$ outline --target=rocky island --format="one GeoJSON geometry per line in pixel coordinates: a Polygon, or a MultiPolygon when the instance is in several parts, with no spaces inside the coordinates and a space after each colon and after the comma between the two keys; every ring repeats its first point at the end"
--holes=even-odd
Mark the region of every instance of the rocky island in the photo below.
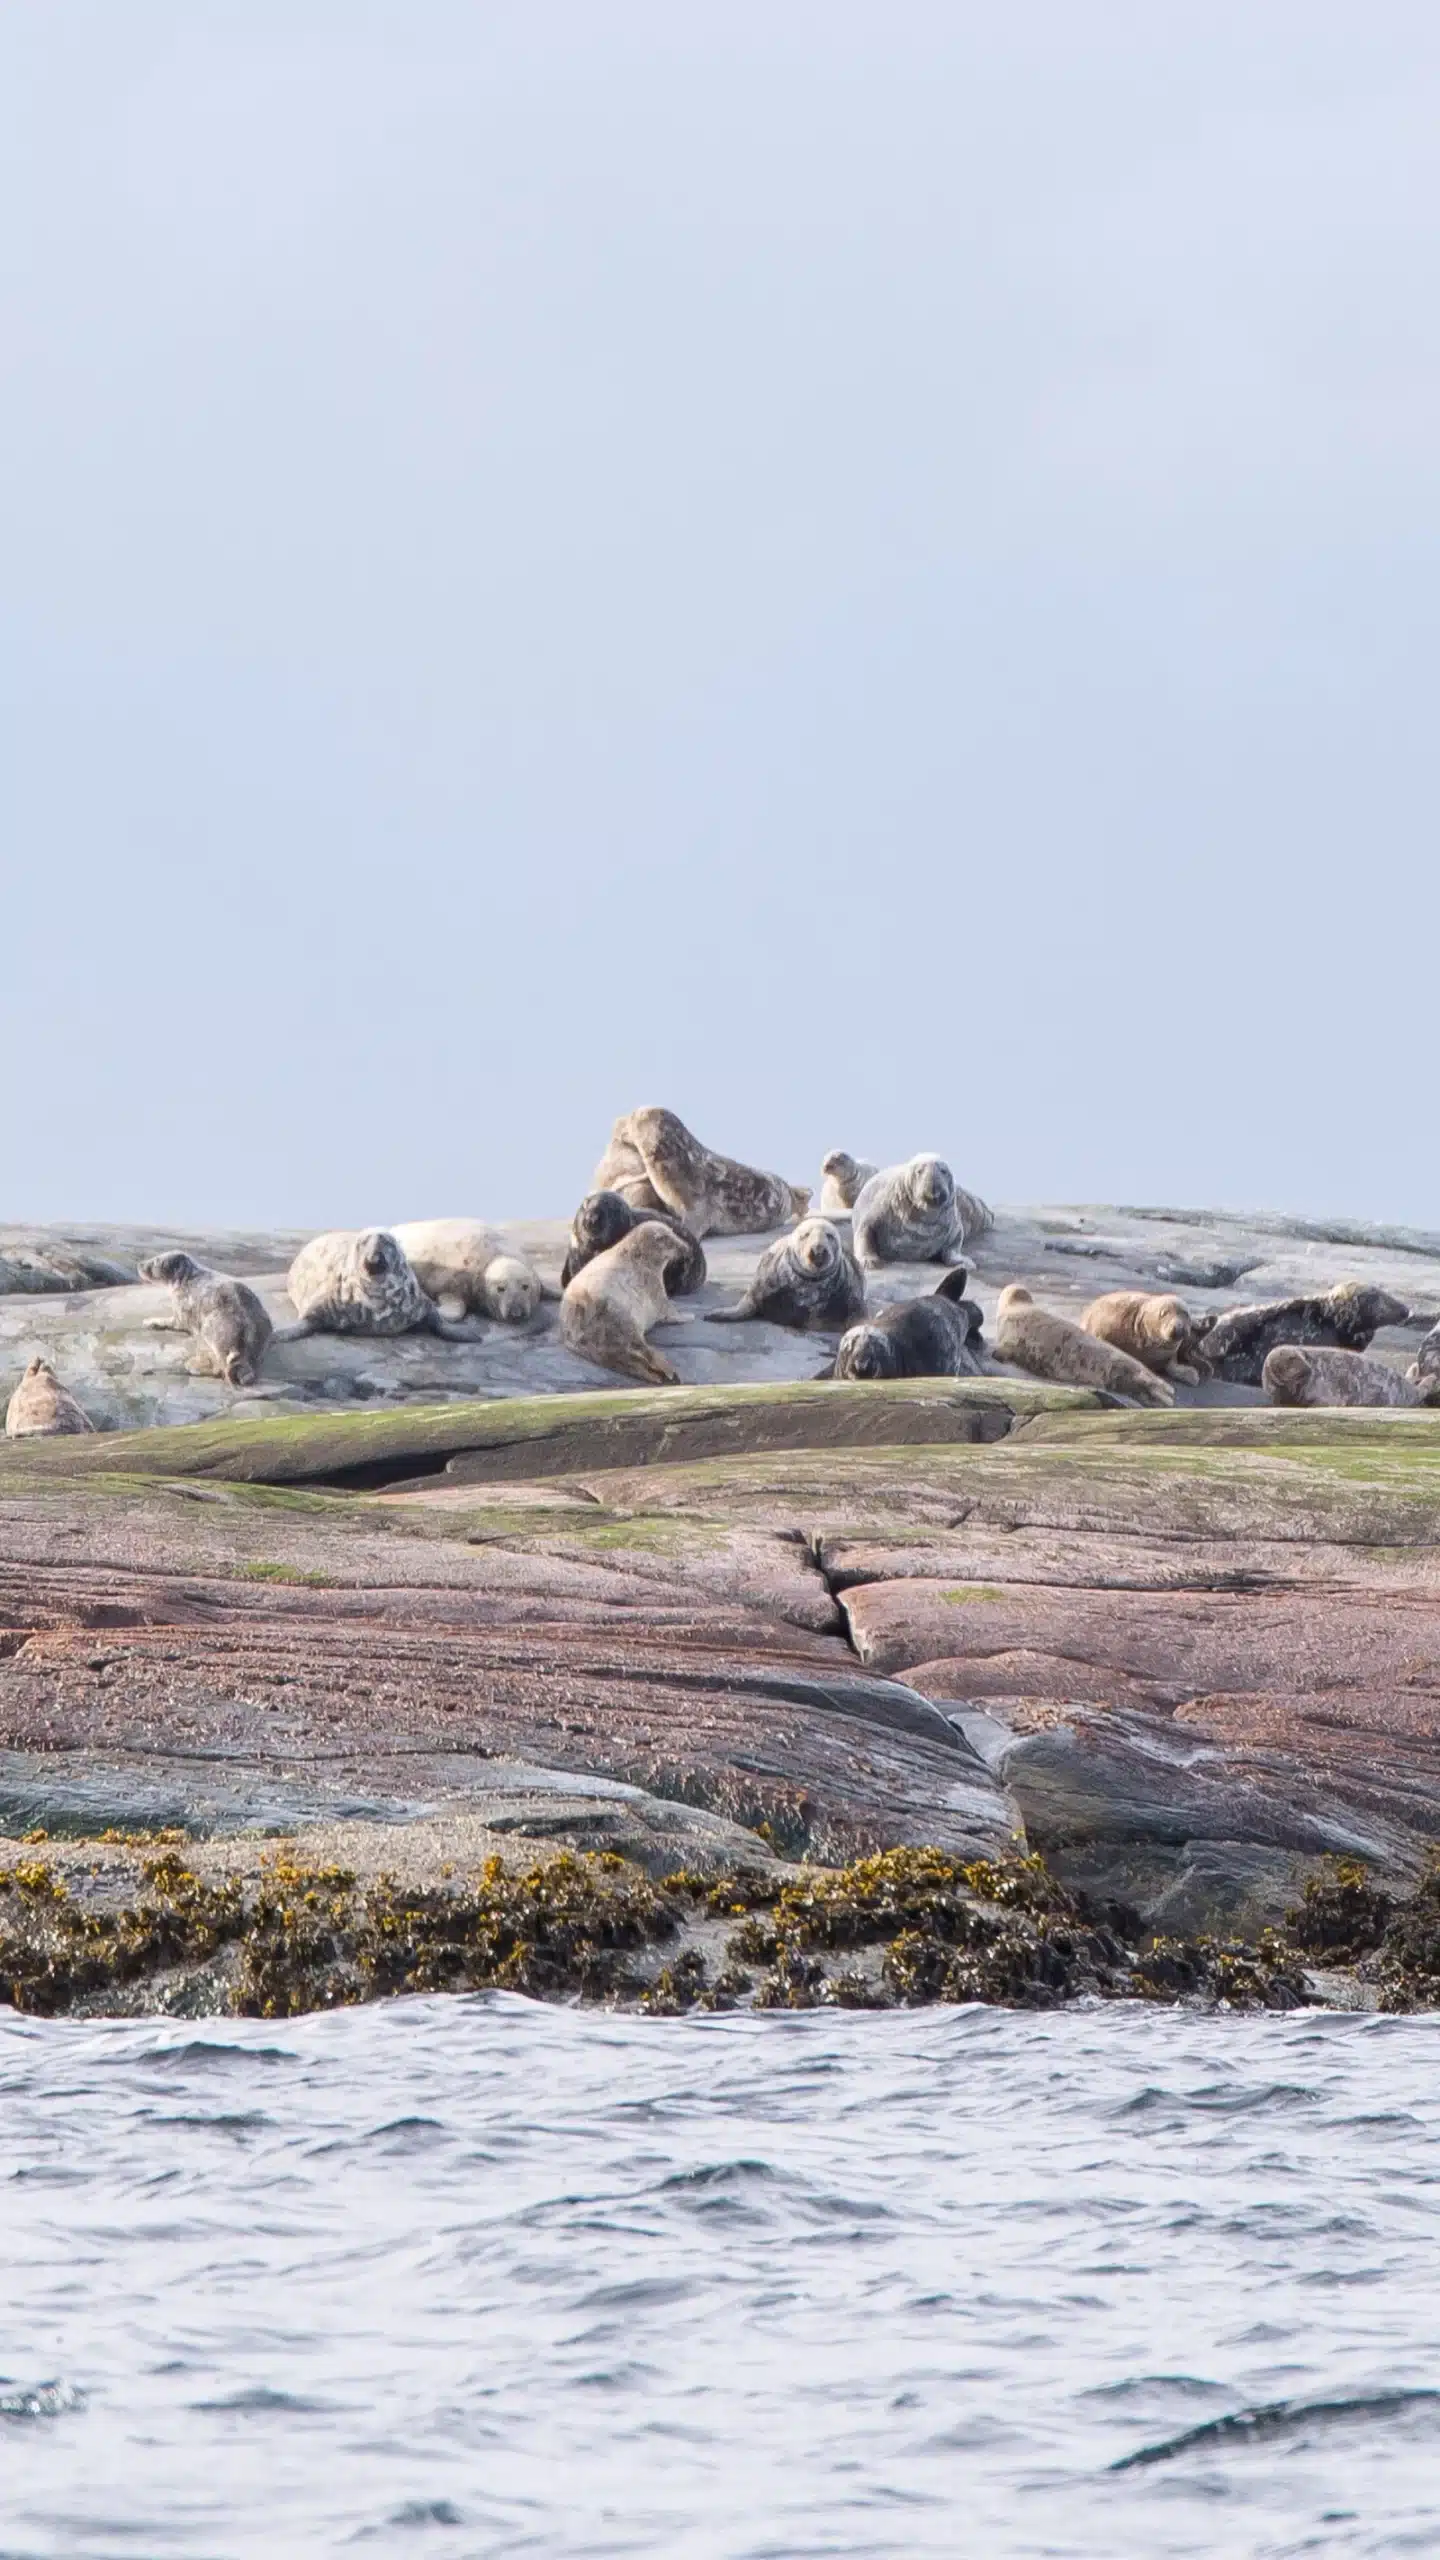
{"type": "MultiPolygon", "coordinates": [[[[1141,1996],[1283,2006],[1313,1998],[1398,2007],[1440,1999],[1440,1920],[1429,1858],[1440,1829],[1440,1413],[1428,1409],[1276,1410],[1256,1388],[1206,1377],[1157,1411],[1010,1371],[886,1382],[825,1379],[826,1342],[767,1322],[705,1323],[744,1291],[768,1239],[707,1237],[708,1276],[687,1324],[655,1328],[680,1386],[619,1385],[564,1345],[547,1302],[526,1325],[476,1325],[471,1340],[319,1334],[275,1345],[254,1388],[190,1374],[184,1337],[148,1330],[167,1293],[137,1279],[139,1262],[176,1247],[248,1281],[283,1328],[285,1271],[303,1236],[0,1229],[0,1384],[47,1358],[98,1429],[0,1448],[0,1987],[17,2005],[90,2014],[138,2009],[284,2011],[397,1990],[492,1985],[650,2006],[1141,1996]]],[[[1377,1334],[1371,1355],[1403,1372],[1440,1310],[1440,1237],[1415,1231],[1099,1206],[1002,1212],[967,1259],[986,1324],[1006,1283],[1062,1315],[1109,1289],[1170,1290],[1208,1311],[1359,1280],[1403,1301],[1409,1320],[1377,1334]]],[[[511,1223],[507,1240],[558,1287],[567,1226],[511,1223]]],[[[934,1267],[891,1266],[880,1297],[931,1291],[934,1267]]]]}

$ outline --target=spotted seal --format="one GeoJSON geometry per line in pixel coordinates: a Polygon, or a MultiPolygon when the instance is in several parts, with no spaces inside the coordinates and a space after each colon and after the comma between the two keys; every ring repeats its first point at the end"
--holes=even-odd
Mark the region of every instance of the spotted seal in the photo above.
{"type": "Polygon", "coordinates": [[[425,1293],[438,1302],[443,1316],[483,1315],[508,1324],[523,1325],[534,1319],[542,1299],[559,1297],[528,1260],[510,1251],[502,1234],[479,1219],[439,1219],[401,1223],[390,1230],[425,1293]]]}
{"type": "Polygon", "coordinates": [[[592,1189],[617,1189],[633,1208],[666,1210],[680,1217],[694,1235],[767,1233],[801,1218],[809,1208],[810,1192],[775,1175],[756,1170],[706,1148],[673,1112],[658,1106],[643,1106],[614,1123],[610,1144],[592,1180],[592,1189]]]}
{"type": "Polygon", "coordinates": [[[424,1329],[451,1340],[474,1341],[474,1333],[450,1323],[421,1285],[392,1232],[373,1228],[360,1231],[329,1231],[309,1241],[292,1261],[285,1285],[300,1319],[294,1326],[275,1332],[275,1342],[288,1342],[316,1332],[389,1337],[424,1329]]]}
{"type": "Polygon", "coordinates": [[[1267,1353],[1262,1370],[1262,1384],[1272,1405],[1297,1407],[1344,1407],[1417,1406],[1426,1400],[1413,1380],[1381,1361],[1358,1352],[1333,1347],[1280,1344],[1267,1353]]]}
{"type": "Polygon", "coordinates": [[[1080,1319],[1083,1330],[1129,1355],[1157,1374],[1191,1386],[1197,1384],[1206,1366],[1201,1340],[1202,1328],[1177,1296],[1114,1290],[1094,1300],[1085,1309],[1080,1319]]]}
{"type": "Polygon", "coordinates": [[[255,1291],[243,1282],[205,1266],[184,1251],[176,1250],[156,1255],[138,1264],[140,1280],[170,1288],[172,1313],[146,1319],[146,1329],[194,1334],[197,1346],[186,1367],[190,1375],[219,1377],[235,1387],[251,1386],[257,1378],[274,1333],[273,1321],[255,1291]]]}
{"type": "Polygon", "coordinates": [[[983,1371],[982,1311],[965,1293],[969,1275],[962,1264],[947,1272],[932,1295],[890,1306],[848,1330],[841,1339],[831,1375],[846,1379],[881,1379],[977,1375],[983,1371]]]}
{"type": "Polygon", "coordinates": [[[1416,1359],[1406,1373],[1409,1381],[1421,1390],[1423,1402],[1440,1401],[1440,1323],[1436,1323],[1424,1337],[1419,1346],[1416,1359]]]}
{"type": "Polygon", "coordinates": [[[51,1364],[40,1356],[32,1359],[9,1399],[5,1419],[6,1435],[13,1438],[95,1432],[95,1425],[71,1393],[60,1382],[51,1364]]]}
{"type": "Polygon", "coordinates": [[[960,1262],[966,1238],[982,1233],[994,1222],[987,1206],[959,1187],[949,1166],[936,1155],[920,1155],[872,1175],[856,1197],[853,1213],[853,1239],[856,1258],[864,1268],[899,1262],[960,1262]]]}
{"type": "Polygon", "coordinates": [[[1282,1344],[1365,1350],[1381,1327],[1405,1324],[1410,1310],[1403,1302],[1379,1288],[1346,1280],[1322,1294],[1234,1308],[1217,1316],[1200,1339],[1204,1357],[1212,1374],[1227,1381],[1259,1386],[1268,1352],[1282,1344]]]}
{"type": "Polygon", "coordinates": [[[701,1245],[680,1219],[658,1209],[635,1208],[616,1190],[596,1190],[587,1195],[574,1214],[562,1276],[563,1289],[588,1262],[617,1243],[637,1225],[648,1220],[665,1226],[686,1248],[684,1256],[666,1269],[665,1284],[670,1296],[690,1294],[704,1286],[707,1276],[706,1259],[701,1245]]]}
{"type": "Polygon", "coordinates": [[[880,1169],[868,1161],[856,1159],[843,1150],[833,1150],[824,1157],[821,1167],[822,1183],[819,1207],[821,1216],[848,1215],[853,1209],[860,1190],[880,1169]]]}
{"type": "Polygon", "coordinates": [[[708,1322],[761,1320],[797,1329],[825,1330],[851,1326],[865,1313],[865,1278],[833,1225],[824,1218],[808,1217],[762,1252],[747,1291],[734,1307],[711,1312],[708,1322]]]}
{"type": "Polygon", "coordinates": [[[667,1293],[666,1275],[684,1256],[686,1246],[661,1222],[648,1218],[584,1265],[566,1287],[561,1303],[559,1325],[562,1341],[581,1358],[651,1384],[677,1384],[680,1377],[670,1361],[645,1339],[649,1327],[661,1322],[691,1322],[689,1315],[676,1316],[667,1293]]]}
{"type": "Polygon", "coordinates": [[[1174,1403],[1175,1388],[1131,1356],[1063,1318],[1038,1308],[1028,1290],[1013,1283],[1000,1291],[993,1349],[999,1359],[1049,1381],[1098,1389],[1146,1404],[1167,1405],[1174,1403]]]}

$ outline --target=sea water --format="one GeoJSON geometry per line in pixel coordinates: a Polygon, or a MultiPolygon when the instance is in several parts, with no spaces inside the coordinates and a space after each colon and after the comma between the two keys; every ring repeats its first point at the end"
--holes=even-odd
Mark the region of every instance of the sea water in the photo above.
{"type": "Polygon", "coordinates": [[[648,2021],[493,1998],[411,2000],[280,2024],[0,2020],[4,2297],[0,2395],[0,2555],[94,2555],[665,2555],[665,2560],[800,2560],[800,2555],[1082,2555],[1432,2553],[1440,2549],[1440,2021],[1321,2015],[1232,2019],[1114,2006],[1038,2016],[974,2009],[648,2021]]]}

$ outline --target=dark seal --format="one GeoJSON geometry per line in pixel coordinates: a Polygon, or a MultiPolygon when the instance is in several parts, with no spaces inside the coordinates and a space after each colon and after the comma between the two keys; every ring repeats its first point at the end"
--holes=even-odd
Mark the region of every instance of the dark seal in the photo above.
{"type": "Polygon", "coordinates": [[[864,1276],[833,1225],[823,1218],[808,1218],[762,1252],[747,1292],[733,1308],[712,1312],[708,1322],[766,1321],[795,1329],[842,1330],[864,1316],[866,1302],[864,1276]]]}
{"type": "Polygon", "coordinates": [[[963,1264],[948,1272],[932,1295],[891,1306],[844,1333],[832,1371],[833,1377],[864,1380],[975,1375],[983,1372],[982,1310],[964,1295],[969,1275],[963,1264]]]}
{"type": "Polygon", "coordinates": [[[567,1253],[561,1277],[563,1289],[592,1260],[612,1247],[642,1223],[662,1224],[688,1248],[685,1257],[675,1259],[665,1272],[665,1285],[668,1296],[688,1295],[704,1286],[708,1268],[702,1246],[680,1219],[666,1212],[635,1207],[618,1191],[605,1189],[591,1192],[579,1205],[572,1222],[567,1253]]]}
{"type": "Polygon", "coordinates": [[[1343,1281],[1324,1294],[1239,1307],[1217,1316],[1199,1339],[1203,1360],[1213,1376],[1234,1383],[1260,1387],[1267,1354],[1280,1345],[1315,1346],[1365,1352],[1378,1329],[1405,1323],[1410,1312],[1404,1303],[1379,1288],[1343,1281]]]}

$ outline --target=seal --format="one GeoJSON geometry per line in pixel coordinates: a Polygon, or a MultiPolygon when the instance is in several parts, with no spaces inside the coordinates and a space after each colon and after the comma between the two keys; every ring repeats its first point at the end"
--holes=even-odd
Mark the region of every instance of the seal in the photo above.
{"type": "Polygon", "coordinates": [[[508,1324],[523,1325],[534,1319],[542,1299],[560,1296],[525,1258],[509,1252],[503,1235],[482,1221],[466,1219],[440,1219],[399,1224],[390,1230],[425,1293],[437,1302],[445,1318],[482,1315],[508,1324]]]}
{"type": "Polygon", "coordinates": [[[52,1366],[43,1357],[32,1359],[8,1401],[4,1430],[10,1438],[94,1432],[96,1426],[68,1390],[60,1383],[52,1366]]]}
{"type": "Polygon", "coordinates": [[[856,1197],[853,1214],[854,1252],[863,1268],[898,1262],[960,1262],[967,1237],[985,1232],[994,1220],[987,1206],[957,1186],[951,1168],[937,1155],[921,1155],[872,1175],[856,1197]]]}
{"type": "Polygon", "coordinates": [[[1206,1364],[1201,1343],[1201,1328],[1177,1296],[1115,1290],[1096,1299],[1086,1307],[1080,1319],[1083,1330],[1129,1355],[1156,1374],[1190,1385],[1196,1385],[1206,1364]]]}
{"type": "Polygon", "coordinates": [[[709,1322],[761,1320],[797,1329],[833,1329],[851,1326],[865,1313],[865,1279],[833,1224],[822,1218],[808,1217],[762,1252],[748,1289],[735,1307],[710,1313],[709,1322]]]}
{"type": "Polygon", "coordinates": [[[279,1344],[320,1332],[388,1337],[415,1330],[428,1330],[449,1340],[474,1341],[474,1334],[449,1322],[420,1284],[393,1232],[373,1228],[360,1231],[329,1231],[307,1242],[292,1262],[285,1284],[300,1321],[274,1334],[279,1344]]]}
{"type": "Polygon", "coordinates": [[[1174,1403],[1174,1387],[1134,1358],[1067,1320],[1037,1307],[1028,1289],[1013,1284],[1000,1291],[994,1347],[997,1358],[1046,1380],[1103,1390],[1144,1404],[1167,1405],[1174,1403]]]}
{"type": "Polygon", "coordinates": [[[1426,1400],[1411,1379],[1383,1362],[1353,1351],[1333,1347],[1281,1344],[1266,1354],[1261,1381],[1272,1405],[1296,1407],[1385,1406],[1418,1406],[1426,1400]]]}
{"type": "Polygon", "coordinates": [[[977,1304],[964,1295],[969,1275],[962,1264],[947,1272],[932,1295],[887,1307],[869,1320],[851,1327],[842,1337],[830,1375],[858,1380],[976,1375],[983,1372],[982,1312],[977,1304]]]}
{"type": "Polygon", "coordinates": [[[186,1365],[189,1375],[220,1377],[236,1388],[254,1384],[275,1331],[270,1316],[255,1291],[243,1282],[210,1269],[178,1249],[154,1256],[138,1264],[140,1280],[168,1286],[172,1297],[172,1314],[146,1319],[146,1329],[195,1334],[197,1347],[186,1365]]]}
{"type": "Polygon", "coordinates": [[[612,1246],[588,1261],[566,1288],[561,1302],[559,1328],[562,1340],[579,1357],[651,1384],[679,1384],[679,1375],[669,1360],[645,1339],[648,1328],[661,1321],[690,1323],[692,1317],[674,1315],[666,1287],[666,1272],[678,1266],[687,1248],[666,1226],[655,1220],[643,1220],[612,1246]]]}
{"type": "Polygon", "coordinates": [[[1417,1357],[1406,1373],[1409,1381],[1421,1390],[1422,1402],[1440,1401],[1440,1323],[1436,1323],[1424,1337],[1419,1346],[1417,1357]]]}
{"type": "Polygon", "coordinates": [[[821,1164],[822,1183],[819,1207],[821,1216],[847,1215],[852,1211],[860,1191],[879,1169],[874,1164],[854,1158],[844,1151],[835,1150],[827,1154],[821,1164]]]}
{"type": "Polygon", "coordinates": [[[669,1266],[665,1276],[667,1292],[672,1296],[689,1294],[704,1286],[708,1271],[702,1247],[681,1220],[664,1211],[632,1207],[621,1193],[614,1190],[596,1190],[587,1195],[574,1214],[562,1276],[562,1290],[587,1263],[619,1241],[637,1225],[648,1220],[665,1226],[687,1248],[684,1259],[669,1266]]]}
{"type": "Polygon", "coordinates": [[[768,1233],[806,1215],[810,1191],[706,1148],[674,1113],[660,1106],[642,1106],[615,1123],[607,1151],[593,1178],[592,1189],[613,1188],[634,1208],[658,1208],[679,1216],[694,1235],[768,1233]]]}
{"type": "Polygon", "coordinates": [[[1364,1350],[1381,1327],[1405,1324],[1410,1311],[1403,1302],[1378,1288],[1349,1281],[1337,1284],[1324,1294],[1238,1307],[1217,1316],[1200,1339],[1210,1373],[1231,1382],[1259,1386],[1267,1353],[1281,1344],[1364,1350]]]}

